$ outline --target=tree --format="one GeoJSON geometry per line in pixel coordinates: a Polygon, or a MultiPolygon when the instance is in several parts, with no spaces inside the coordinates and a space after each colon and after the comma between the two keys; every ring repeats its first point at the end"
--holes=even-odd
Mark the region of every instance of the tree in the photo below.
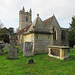
{"type": "Polygon", "coordinates": [[[9,34],[14,34],[14,28],[11,27],[7,30],[9,30],[9,34]]]}
{"type": "Polygon", "coordinates": [[[6,44],[6,42],[9,43],[9,35],[14,34],[14,28],[10,27],[8,30],[5,26],[4,28],[1,28],[0,31],[0,40],[3,40],[6,44]]]}
{"type": "Polygon", "coordinates": [[[72,19],[72,21],[70,25],[71,27],[71,29],[75,30],[75,16],[73,16],[72,19]]]}
{"type": "Polygon", "coordinates": [[[9,39],[8,30],[5,26],[4,28],[1,28],[0,31],[0,40],[2,40],[6,43],[7,41],[9,44],[9,39]]]}
{"type": "Polygon", "coordinates": [[[0,30],[3,26],[3,24],[0,20],[0,30]]]}
{"type": "Polygon", "coordinates": [[[74,47],[72,46],[75,45],[75,16],[73,16],[72,19],[72,21],[70,25],[69,36],[68,34],[69,39],[69,43],[70,47],[74,47]]]}

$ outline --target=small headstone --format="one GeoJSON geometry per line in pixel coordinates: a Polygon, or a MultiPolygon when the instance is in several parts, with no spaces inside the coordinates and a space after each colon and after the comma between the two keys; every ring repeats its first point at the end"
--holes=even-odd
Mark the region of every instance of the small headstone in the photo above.
{"type": "Polygon", "coordinates": [[[3,55],[4,53],[3,49],[4,47],[4,42],[2,41],[0,41],[0,54],[3,55]]]}
{"type": "Polygon", "coordinates": [[[75,44],[73,47],[73,50],[75,50],[75,44]]]}
{"type": "Polygon", "coordinates": [[[3,55],[4,53],[3,49],[1,50],[0,51],[0,55],[3,55]]]}
{"type": "Polygon", "coordinates": [[[11,59],[17,59],[18,58],[17,55],[17,49],[13,47],[11,47],[8,52],[8,58],[11,59]]]}
{"type": "Polygon", "coordinates": [[[11,44],[5,43],[5,45],[3,49],[7,50],[10,45],[11,44]]]}
{"type": "Polygon", "coordinates": [[[34,60],[32,59],[28,59],[28,64],[30,64],[34,63],[34,60]]]}

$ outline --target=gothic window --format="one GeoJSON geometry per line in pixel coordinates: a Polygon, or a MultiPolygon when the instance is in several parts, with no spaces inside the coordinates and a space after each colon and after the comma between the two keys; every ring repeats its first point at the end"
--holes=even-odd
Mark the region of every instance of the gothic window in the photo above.
{"type": "Polygon", "coordinates": [[[26,16],[26,21],[28,21],[28,16],[26,16]]]}
{"type": "Polygon", "coordinates": [[[53,28],[53,39],[54,41],[57,40],[57,32],[56,28],[53,28]]]}
{"type": "Polygon", "coordinates": [[[66,39],[65,34],[66,34],[64,30],[62,30],[62,32],[61,39],[64,40],[66,39]]]}

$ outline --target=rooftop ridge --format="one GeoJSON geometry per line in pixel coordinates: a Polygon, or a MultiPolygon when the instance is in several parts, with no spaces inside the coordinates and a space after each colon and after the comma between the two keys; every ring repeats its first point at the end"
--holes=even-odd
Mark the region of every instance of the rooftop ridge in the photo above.
{"type": "Polygon", "coordinates": [[[46,19],[43,21],[45,24],[50,20],[54,17],[53,16],[51,17],[50,17],[46,19]]]}

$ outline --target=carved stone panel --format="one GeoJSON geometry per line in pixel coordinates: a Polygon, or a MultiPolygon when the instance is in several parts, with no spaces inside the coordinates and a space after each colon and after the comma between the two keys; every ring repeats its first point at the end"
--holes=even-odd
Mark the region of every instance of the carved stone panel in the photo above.
{"type": "Polygon", "coordinates": [[[24,45],[23,56],[32,56],[33,54],[33,43],[31,42],[25,42],[24,45]]]}

